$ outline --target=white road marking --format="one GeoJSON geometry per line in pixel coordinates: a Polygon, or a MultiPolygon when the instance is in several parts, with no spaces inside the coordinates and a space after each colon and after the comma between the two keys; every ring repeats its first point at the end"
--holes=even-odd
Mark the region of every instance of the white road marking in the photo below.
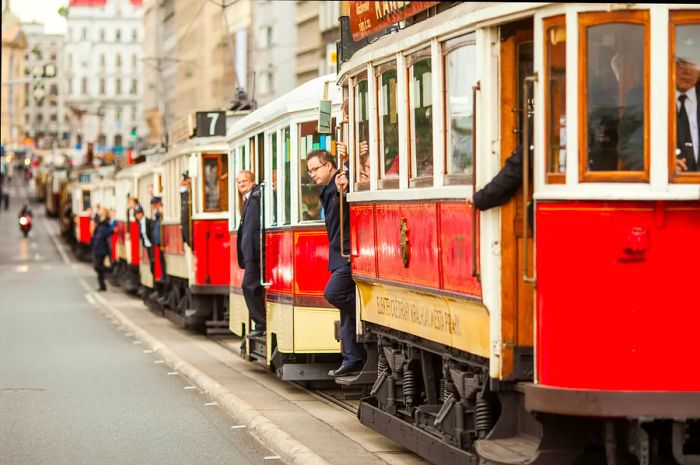
{"type": "Polygon", "coordinates": [[[279,460],[282,458],[279,456],[266,456],[262,459],[267,460],[279,460]]]}
{"type": "Polygon", "coordinates": [[[179,372],[168,372],[167,375],[170,376],[174,376],[179,374],[179,372]]]}
{"type": "Polygon", "coordinates": [[[23,273],[28,272],[29,268],[28,265],[19,265],[15,267],[15,271],[23,273]]]}
{"type": "Polygon", "coordinates": [[[41,261],[42,255],[39,253],[35,253],[34,258],[35,261],[41,261]]]}
{"type": "Polygon", "coordinates": [[[153,353],[153,350],[149,349],[145,349],[147,350],[143,350],[142,353],[147,354],[153,353]]]}
{"type": "Polygon", "coordinates": [[[139,340],[136,340],[132,341],[132,344],[141,344],[143,343],[139,340]]]}
{"type": "Polygon", "coordinates": [[[210,402],[203,404],[206,406],[215,406],[219,404],[216,402],[210,402]]]}
{"type": "Polygon", "coordinates": [[[163,360],[155,360],[154,363],[157,364],[162,364],[166,362],[163,360]]]}
{"type": "Polygon", "coordinates": [[[95,299],[91,293],[86,293],[85,296],[86,300],[92,305],[96,305],[97,304],[95,300],[95,299]]]}
{"type": "Polygon", "coordinates": [[[36,242],[32,242],[30,245],[30,248],[34,250],[38,249],[38,244],[36,242]]]}
{"type": "Polygon", "coordinates": [[[196,386],[185,386],[184,389],[187,390],[192,390],[196,389],[196,386]]]}
{"type": "Polygon", "coordinates": [[[246,428],[246,425],[235,425],[231,426],[231,429],[242,429],[246,428]]]}

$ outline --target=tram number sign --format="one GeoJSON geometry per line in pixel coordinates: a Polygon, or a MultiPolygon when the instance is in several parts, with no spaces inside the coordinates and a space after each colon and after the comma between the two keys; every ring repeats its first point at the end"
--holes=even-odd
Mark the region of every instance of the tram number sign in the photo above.
{"type": "Polygon", "coordinates": [[[196,112],[196,127],[195,136],[199,137],[226,136],[226,118],[225,111],[210,111],[206,112],[196,112]]]}
{"type": "Polygon", "coordinates": [[[439,3],[439,1],[350,1],[350,24],[352,36],[354,41],[358,41],[393,24],[394,24],[413,16],[439,3]]]}

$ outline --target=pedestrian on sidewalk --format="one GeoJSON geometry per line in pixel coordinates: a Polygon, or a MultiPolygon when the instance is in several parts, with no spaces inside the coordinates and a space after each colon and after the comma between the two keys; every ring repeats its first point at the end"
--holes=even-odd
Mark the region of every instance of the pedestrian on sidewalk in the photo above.
{"type": "Polygon", "coordinates": [[[106,257],[110,255],[111,236],[112,232],[110,228],[107,212],[104,207],[100,207],[96,219],[96,223],[91,242],[91,249],[93,261],[93,266],[97,274],[99,287],[97,290],[101,292],[106,291],[106,287],[104,274],[106,270],[104,263],[106,257]]]}

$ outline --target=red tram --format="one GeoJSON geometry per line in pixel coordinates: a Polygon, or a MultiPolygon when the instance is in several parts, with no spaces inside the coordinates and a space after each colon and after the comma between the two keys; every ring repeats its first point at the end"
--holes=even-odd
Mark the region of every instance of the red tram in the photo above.
{"type": "MultiPolygon", "coordinates": [[[[358,287],[359,336],[373,355],[363,371],[378,374],[358,413],[360,421],[437,464],[557,464],[592,463],[625,464],[700,463],[700,378],[693,335],[700,326],[697,292],[690,283],[700,257],[696,247],[687,246],[700,236],[700,173],[688,169],[692,153],[677,151],[677,90],[689,72],[697,90],[700,71],[700,10],[690,5],[487,4],[438,2],[351,2],[351,18],[341,19],[340,70],[337,80],[349,97],[349,143],[354,184],[350,195],[352,268],[358,287]],[[465,201],[494,177],[518,147],[527,147],[521,166],[522,187],[500,207],[478,212],[465,201]],[[399,31],[384,28],[401,20],[405,26],[399,31]],[[361,142],[369,145],[368,155],[359,150],[361,142]]],[[[338,382],[353,384],[362,380],[349,378],[338,382]]]]}

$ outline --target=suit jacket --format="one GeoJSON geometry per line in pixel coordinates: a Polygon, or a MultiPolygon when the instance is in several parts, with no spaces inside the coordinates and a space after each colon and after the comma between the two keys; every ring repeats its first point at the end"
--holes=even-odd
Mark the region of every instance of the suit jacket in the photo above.
{"type": "Polygon", "coordinates": [[[103,221],[99,221],[96,226],[91,240],[91,250],[94,256],[110,255],[112,230],[110,228],[108,220],[103,221]]]}
{"type": "Polygon", "coordinates": [[[259,186],[255,184],[247,200],[244,204],[237,235],[237,253],[238,265],[242,268],[259,266],[260,256],[260,195],[261,197],[259,186]]]}
{"type": "Polygon", "coordinates": [[[141,228],[141,224],[139,221],[139,236],[144,247],[147,247],[144,240],[144,233],[152,246],[154,245],[152,239],[152,220],[148,218],[142,218],[146,220],[145,221],[145,231],[141,228]]]}
{"type": "MultiPolygon", "coordinates": [[[[522,148],[520,145],[516,150],[506,161],[504,166],[494,178],[485,186],[474,194],[473,198],[474,206],[483,211],[506,203],[518,190],[522,184],[523,165],[522,148]]],[[[530,171],[532,168],[532,151],[530,151],[530,171]]]]}
{"type": "MultiPolygon", "coordinates": [[[[321,202],[325,216],[324,218],[329,242],[329,247],[328,270],[333,271],[349,263],[348,259],[341,255],[340,244],[340,220],[339,193],[335,183],[336,173],[331,179],[328,185],[324,186],[320,194],[321,202]]],[[[344,202],[343,207],[344,218],[343,231],[344,236],[343,239],[344,245],[343,250],[346,254],[350,254],[350,223],[349,206],[347,202],[344,202]]]]}
{"type": "MultiPolygon", "coordinates": [[[[697,84],[695,87],[697,105],[696,106],[696,116],[695,114],[698,130],[696,136],[700,144],[700,84],[697,84]]],[[[694,158],[691,160],[686,158],[686,163],[689,171],[700,172],[700,159],[696,162],[694,158]]],[[[694,147],[692,153],[694,157],[694,147]]],[[[691,116],[689,113],[689,119],[691,116]]],[[[700,158],[700,153],[698,157],[700,158]]],[[[691,130],[692,132],[692,125],[691,130]]]]}

